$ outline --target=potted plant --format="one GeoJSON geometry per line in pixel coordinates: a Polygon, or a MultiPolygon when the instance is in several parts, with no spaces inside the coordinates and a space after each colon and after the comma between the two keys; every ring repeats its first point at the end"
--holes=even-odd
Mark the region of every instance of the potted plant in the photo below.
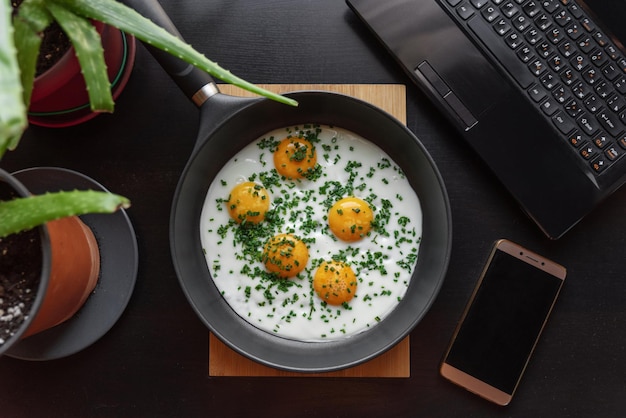
{"type": "Polygon", "coordinates": [[[55,326],[72,317],[83,305],[96,286],[99,274],[100,262],[98,244],[91,230],[77,215],[89,213],[111,213],[122,207],[128,207],[129,199],[109,193],[93,191],[80,191],[60,192],[34,196],[13,176],[0,169],[0,354],[20,339],[55,326]]]}
{"type": "MultiPolygon", "coordinates": [[[[112,112],[114,105],[98,32],[90,22],[94,20],[110,25],[156,47],[177,55],[182,59],[206,71],[214,77],[275,100],[294,105],[294,101],[258,87],[226,71],[184,42],[143,17],[132,9],[114,0],[24,0],[19,6],[13,19],[10,0],[0,0],[0,159],[7,150],[14,150],[28,124],[26,111],[30,102],[35,74],[36,62],[41,41],[40,34],[53,20],[57,21],[70,38],[82,69],[92,112],[112,112]]],[[[38,325],[37,315],[23,312],[45,307],[44,295],[54,267],[54,243],[57,239],[55,220],[62,219],[64,223],[73,223],[81,238],[59,238],[67,242],[81,242],[78,247],[89,248],[90,234],[79,222],[78,215],[89,213],[108,213],[129,205],[128,199],[113,194],[93,191],[61,192],[32,197],[15,178],[0,170],[0,241],[4,246],[0,248],[0,276],[7,269],[16,270],[17,276],[0,283],[0,299],[7,299],[8,289],[17,287],[24,272],[15,267],[25,266],[34,271],[35,288],[23,289],[28,303],[18,301],[9,309],[0,308],[0,354],[21,337],[54,325],[57,319],[38,325]],[[9,326],[8,334],[2,334],[2,327],[17,315],[23,318],[19,324],[9,326]],[[16,256],[28,254],[27,258],[16,256]]],[[[69,315],[80,306],[91,284],[88,277],[85,285],[69,315]]],[[[85,276],[93,276],[97,256],[89,249],[87,257],[90,272],[85,276]]]]}

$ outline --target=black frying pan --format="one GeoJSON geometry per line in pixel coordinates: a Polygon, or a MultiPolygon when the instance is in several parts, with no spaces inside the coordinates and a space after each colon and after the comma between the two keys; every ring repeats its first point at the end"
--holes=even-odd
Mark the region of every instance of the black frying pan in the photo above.
{"type": "MultiPolygon", "coordinates": [[[[197,91],[216,92],[200,105],[201,121],[196,146],[179,182],[172,206],[170,233],[172,258],[180,283],[190,303],[200,318],[219,339],[239,353],[268,366],[292,371],[309,372],[331,371],[357,365],[387,351],[407,335],[428,311],[442,285],[449,261],[451,245],[451,214],[445,186],[435,164],[419,140],[400,122],[380,109],[357,99],[335,93],[311,91],[286,94],[300,102],[296,108],[265,99],[238,98],[218,93],[209,77],[166,54],[153,50],[153,54],[186,94],[199,105],[197,91]],[[306,123],[337,126],[352,131],[373,142],[387,152],[403,170],[420,199],[423,213],[423,233],[418,262],[405,297],[392,313],[374,328],[350,338],[334,342],[308,343],[285,339],[257,329],[238,316],[221,297],[210,276],[200,242],[199,221],[207,190],[217,173],[228,160],[247,144],[272,130],[306,123]]],[[[155,0],[126,0],[138,11],[174,33],[179,34],[155,0]]]]}

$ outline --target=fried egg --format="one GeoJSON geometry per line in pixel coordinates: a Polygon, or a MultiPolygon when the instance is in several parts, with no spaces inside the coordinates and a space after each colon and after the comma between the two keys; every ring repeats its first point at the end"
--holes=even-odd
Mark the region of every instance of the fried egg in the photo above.
{"type": "Polygon", "coordinates": [[[368,330],[380,323],[404,297],[418,258],[422,229],[422,214],[419,199],[402,171],[383,150],[371,142],[347,130],[328,126],[309,125],[275,130],[245,146],[220,171],[208,189],[200,220],[200,236],[209,272],[216,287],[233,310],[252,325],[275,335],[304,342],[322,342],[346,338],[368,330]]]}
{"type": "Polygon", "coordinates": [[[263,221],[267,212],[270,207],[270,199],[268,194],[264,187],[253,182],[243,182],[234,186],[229,196],[227,205],[231,218],[238,223],[247,222],[258,223],[263,221]]]}

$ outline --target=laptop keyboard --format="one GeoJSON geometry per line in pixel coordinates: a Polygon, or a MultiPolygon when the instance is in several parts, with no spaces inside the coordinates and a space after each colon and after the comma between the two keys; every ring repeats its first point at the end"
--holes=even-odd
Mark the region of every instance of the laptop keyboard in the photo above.
{"type": "Polygon", "coordinates": [[[475,34],[516,81],[545,117],[549,119],[580,158],[598,175],[605,172],[626,154],[626,59],[615,45],[574,0],[443,0],[448,6],[452,14],[475,34]]]}

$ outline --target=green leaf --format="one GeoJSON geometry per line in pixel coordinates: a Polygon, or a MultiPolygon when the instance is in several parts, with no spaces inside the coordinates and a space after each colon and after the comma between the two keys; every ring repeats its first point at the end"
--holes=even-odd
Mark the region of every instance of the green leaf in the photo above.
{"type": "Polygon", "coordinates": [[[174,55],[188,63],[200,68],[216,78],[249,91],[286,104],[297,106],[297,101],[259,87],[236,76],[229,71],[224,69],[197,51],[193,47],[141,15],[131,8],[114,0],[49,0],[61,5],[77,14],[106,23],[134,36],[140,40],[174,55]]]}
{"type": "Polygon", "coordinates": [[[0,107],[1,111],[0,116],[0,158],[9,149],[13,149],[17,144],[22,133],[27,128],[26,108],[23,99],[22,88],[16,50],[14,42],[14,33],[11,21],[12,8],[8,0],[0,0],[0,107]]]}
{"type": "Polygon", "coordinates": [[[90,101],[91,110],[95,112],[113,112],[114,106],[104,55],[100,36],[91,22],[52,2],[48,2],[47,8],[69,38],[72,43],[82,71],[90,101]]]}
{"type": "Polygon", "coordinates": [[[52,23],[53,19],[49,12],[44,8],[44,0],[24,0],[18,10],[18,14],[14,19],[13,23],[15,30],[15,43],[17,50],[18,61],[23,89],[24,101],[25,106],[27,109],[30,103],[32,90],[36,72],[37,61],[44,30],[52,23]]]}
{"type": "Polygon", "coordinates": [[[121,208],[126,208],[130,206],[129,200],[121,196],[109,193],[90,190],[83,191],[64,191],[15,199],[8,201],[0,201],[0,237],[30,229],[46,222],[65,217],[93,213],[112,213],[121,208]]]}

